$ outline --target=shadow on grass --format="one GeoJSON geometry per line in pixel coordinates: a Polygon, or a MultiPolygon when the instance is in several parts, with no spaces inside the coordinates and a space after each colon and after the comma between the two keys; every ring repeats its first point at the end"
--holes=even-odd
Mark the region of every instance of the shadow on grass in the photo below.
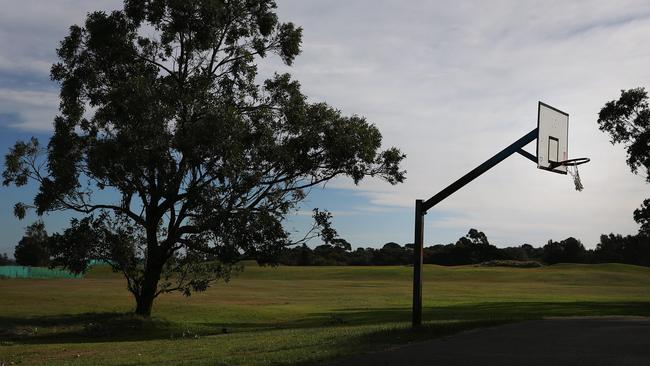
{"type": "Polygon", "coordinates": [[[185,324],[169,322],[159,318],[145,319],[129,313],[91,313],[68,315],[25,317],[0,317],[0,342],[4,344],[39,344],[62,343],[111,342],[147,340],[184,339],[235,332],[254,332],[278,329],[319,328],[339,326],[399,325],[380,330],[359,341],[367,344],[384,339],[401,340],[407,342],[411,339],[426,339],[467,329],[524,320],[537,319],[547,316],[580,316],[631,315],[650,316],[650,302],[487,302],[423,308],[423,318],[425,322],[435,322],[415,332],[408,327],[411,315],[411,308],[351,308],[329,313],[314,313],[306,318],[283,323],[231,323],[217,322],[185,324]]]}
{"type": "Polygon", "coordinates": [[[64,314],[60,315],[25,317],[8,317],[0,316],[0,342],[12,341],[20,343],[31,343],[35,344],[46,343],[88,342],[100,339],[113,340],[159,339],[164,334],[169,335],[168,330],[172,328],[172,324],[162,319],[146,319],[130,313],[107,313],[64,314]]]}
{"type": "Polygon", "coordinates": [[[418,328],[414,329],[410,327],[410,323],[395,323],[382,329],[375,330],[359,335],[336,341],[328,347],[337,350],[333,353],[315,357],[301,362],[277,362],[271,364],[275,366],[291,366],[336,365],[338,360],[343,360],[351,356],[357,356],[361,353],[368,353],[387,349],[389,347],[393,347],[419,341],[424,341],[447,336],[473,329],[497,326],[514,322],[517,320],[472,320],[468,321],[434,322],[426,322],[418,328]]]}
{"type": "MultiPolygon", "coordinates": [[[[423,321],[463,320],[509,319],[516,320],[537,319],[549,316],[593,316],[616,315],[629,315],[650,316],[650,302],[606,302],[585,301],[581,302],[493,302],[462,304],[434,307],[424,307],[423,312],[423,321]]],[[[411,308],[383,308],[379,309],[357,308],[349,308],[335,313],[340,318],[342,323],[367,324],[375,323],[379,320],[387,322],[411,321],[411,308]]],[[[327,314],[318,314],[324,316],[327,314]]]]}

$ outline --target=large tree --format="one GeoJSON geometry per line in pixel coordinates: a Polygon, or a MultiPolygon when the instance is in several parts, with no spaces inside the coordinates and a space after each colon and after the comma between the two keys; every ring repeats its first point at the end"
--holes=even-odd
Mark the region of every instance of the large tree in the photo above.
{"type": "MultiPolygon", "coordinates": [[[[625,145],[627,156],[627,163],[634,174],[641,173],[646,175],[646,182],[650,183],[650,107],[648,101],[648,94],[642,87],[626,90],[622,90],[619,99],[607,102],[600,112],[598,120],[599,129],[609,134],[613,145],[619,143],[625,145]]],[[[634,219],[641,225],[640,233],[650,235],[650,199],[645,199],[640,208],[634,211],[634,219]]]]}
{"type": "MultiPolygon", "coordinates": [[[[340,176],[350,176],[356,184],[366,176],[375,176],[394,184],[405,180],[399,165],[404,156],[397,148],[381,149],[381,134],[375,126],[359,115],[347,116],[324,103],[310,103],[289,74],[274,75],[260,83],[256,63],[267,55],[277,55],[289,66],[300,52],[302,28],[278,21],[273,0],[125,0],[123,11],[89,13],[84,26],[72,26],[57,51],[60,61],[52,66],[51,77],[60,84],[60,112],[54,122],[54,133],[45,149],[35,140],[17,143],[6,157],[4,184],[24,185],[32,178],[41,186],[32,204],[18,203],[13,211],[21,218],[31,206],[39,213],[70,209],[84,215],[51,242],[57,260],[77,271],[85,270],[85,258],[104,257],[125,274],[136,301],[136,314],[150,316],[153,300],[162,292],[204,290],[211,281],[230,276],[232,265],[247,255],[272,261],[276,253],[291,242],[281,222],[304,199],[310,188],[340,176]]],[[[317,211],[316,222],[328,227],[328,216],[317,211]]]]}

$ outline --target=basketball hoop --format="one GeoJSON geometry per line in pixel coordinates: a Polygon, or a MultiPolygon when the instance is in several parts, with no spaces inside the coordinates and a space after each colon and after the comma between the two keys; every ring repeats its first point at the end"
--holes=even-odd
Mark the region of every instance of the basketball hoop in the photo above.
{"type": "Polygon", "coordinates": [[[579,175],[578,166],[589,162],[591,160],[588,158],[573,158],[575,159],[570,159],[558,162],[550,162],[550,167],[553,168],[560,166],[564,166],[567,168],[567,172],[572,178],[574,182],[575,188],[578,191],[582,191],[584,188],[579,175]]]}
{"type": "Polygon", "coordinates": [[[544,103],[538,101],[537,127],[449,185],[427,200],[419,199],[415,201],[415,238],[413,246],[413,279],[412,326],[416,328],[422,325],[422,281],[425,222],[424,217],[429,210],[469,183],[513,154],[517,153],[536,164],[539,169],[563,175],[571,174],[577,191],[582,191],[583,187],[578,170],[578,166],[589,162],[590,158],[580,158],[568,159],[569,143],[568,134],[569,114],[544,103]],[[524,147],[537,139],[536,155],[527,151],[524,147]]]}

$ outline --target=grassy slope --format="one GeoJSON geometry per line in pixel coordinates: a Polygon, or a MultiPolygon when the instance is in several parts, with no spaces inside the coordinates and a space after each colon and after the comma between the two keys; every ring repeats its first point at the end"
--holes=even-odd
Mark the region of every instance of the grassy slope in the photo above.
{"type": "Polygon", "coordinates": [[[532,269],[426,266],[424,281],[424,319],[429,322],[423,331],[409,332],[412,269],[407,267],[296,267],[262,268],[250,266],[230,284],[218,284],[205,293],[186,298],[178,294],[162,296],[155,304],[153,322],[135,319],[125,314],[133,307],[122,278],[100,267],[81,280],[0,280],[0,361],[24,364],[105,364],[109,365],[166,364],[246,365],[307,363],[346,354],[434,336],[473,327],[551,315],[650,315],[650,268],[611,264],[598,265],[559,265],[532,269]]]}

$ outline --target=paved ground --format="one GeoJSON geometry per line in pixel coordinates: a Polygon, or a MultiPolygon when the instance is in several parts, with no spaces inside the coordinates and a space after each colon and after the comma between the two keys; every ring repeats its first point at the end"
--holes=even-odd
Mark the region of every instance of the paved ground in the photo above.
{"type": "Polygon", "coordinates": [[[430,365],[442,366],[469,365],[542,365],[546,366],[575,365],[650,365],[650,318],[622,317],[609,317],[605,318],[568,318],[531,321],[471,331],[435,340],[409,345],[391,350],[357,356],[330,364],[339,366],[388,365],[405,365],[409,366],[430,365]]]}

